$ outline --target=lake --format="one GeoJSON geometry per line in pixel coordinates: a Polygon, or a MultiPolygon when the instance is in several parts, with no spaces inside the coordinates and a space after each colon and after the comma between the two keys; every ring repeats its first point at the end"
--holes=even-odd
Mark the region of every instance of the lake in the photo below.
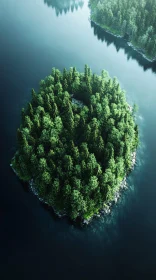
{"type": "Polygon", "coordinates": [[[0,276],[2,280],[15,279],[78,279],[129,280],[156,279],[156,65],[148,62],[126,45],[122,39],[116,39],[99,28],[89,21],[90,11],[88,7],[88,1],[60,0],[0,0],[0,87],[1,147],[1,178],[0,211],[0,276]],[[16,150],[16,131],[20,123],[20,116],[21,108],[31,99],[31,88],[38,89],[39,81],[51,72],[51,68],[55,67],[61,70],[65,67],[76,66],[79,71],[83,71],[84,64],[88,64],[93,72],[100,73],[102,69],[106,69],[112,77],[116,76],[127,93],[127,99],[130,104],[137,103],[139,107],[137,119],[140,130],[140,144],[137,157],[137,165],[128,180],[129,186],[128,190],[123,193],[119,203],[114,206],[111,215],[94,220],[88,227],[81,229],[72,225],[65,219],[58,219],[41,204],[35,196],[23,187],[9,166],[11,160],[16,150]]]}

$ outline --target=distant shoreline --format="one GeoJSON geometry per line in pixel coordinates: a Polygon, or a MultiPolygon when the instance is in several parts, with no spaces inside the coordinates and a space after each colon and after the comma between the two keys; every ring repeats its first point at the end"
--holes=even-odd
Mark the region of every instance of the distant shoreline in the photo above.
{"type": "Polygon", "coordinates": [[[124,37],[120,35],[116,35],[113,33],[108,29],[106,29],[96,22],[94,20],[90,19],[89,18],[90,22],[92,22],[96,25],[102,29],[107,33],[117,38],[120,38],[126,41],[127,45],[129,46],[138,53],[142,55],[141,56],[149,62],[154,63],[156,60],[156,58],[152,59],[148,58],[144,53],[144,51],[139,48],[138,47],[133,45],[131,42],[127,41],[124,37]]]}

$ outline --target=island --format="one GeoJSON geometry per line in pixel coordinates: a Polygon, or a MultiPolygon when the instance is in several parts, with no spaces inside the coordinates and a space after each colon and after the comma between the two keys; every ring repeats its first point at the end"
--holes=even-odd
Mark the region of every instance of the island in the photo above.
{"type": "Polygon", "coordinates": [[[89,0],[89,5],[91,9],[91,21],[99,25],[107,31],[117,36],[121,36],[128,41],[129,45],[133,46],[148,59],[152,61],[156,60],[156,1],[150,0],[137,1],[133,0],[108,0],[89,0]]]}
{"type": "Polygon", "coordinates": [[[32,88],[32,99],[22,111],[21,116],[21,125],[17,132],[18,149],[13,158],[11,164],[13,169],[21,180],[28,183],[34,193],[38,196],[40,200],[52,207],[59,216],[66,215],[73,221],[79,221],[87,223],[96,215],[99,215],[104,212],[109,213],[111,204],[118,199],[120,190],[124,187],[125,183],[126,177],[133,168],[135,163],[136,149],[138,145],[138,127],[135,121],[136,104],[132,108],[126,101],[125,93],[120,86],[117,78],[111,79],[107,71],[102,70],[101,75],[94,74],[86,64],[83,73],[78,72],[76,68],[72,67],[68,70],[64,69],[62,73],[57,69],[53,68],[51,74],[41,81],[39,89],[37,93],[32,88]]]}

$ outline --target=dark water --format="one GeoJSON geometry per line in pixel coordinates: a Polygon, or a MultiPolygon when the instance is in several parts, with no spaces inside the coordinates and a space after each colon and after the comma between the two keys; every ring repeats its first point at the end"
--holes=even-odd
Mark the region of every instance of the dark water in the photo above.
{"type": "Polygon", "coordinates": [[[140,56],[127,56],[130,50],[125,51],[120,41],[117,48],[108,35],[103,43],[89,22],[89,10],[87,6],[87,1],[83,1],[61,0],[0,0],[0,85],[1,155],[0,230],[0,279],[104,279],[127,280],[156,279],[156,129],[156,76],[153,66],[148,64],[144,61],[140,62],[140,56]],[[127,92],[127,98],[130,103],[136,102],[139,106],[138,122],[140,126],[141,144],[138,154],[137,167],[129,179],[129,190],[123,195],[119,204],[115,206],[110,217],[95,220],[88,228],[82,229],[74,228],[66,219],[60,220],[53,217],[39,202],[34,196],[23,188],[9,167],[9,163],[16,149],[16,130],[20,123],[20,110],[31,97],[30,90],[33,86],[37,90],[39,80],[50,73],[52,67],[57,67],[61,70],[65,67],[76,66],[81,72],[86,62],[98,74],[104,67],[112,76],[117,76],[122,86],[127,92]]]}

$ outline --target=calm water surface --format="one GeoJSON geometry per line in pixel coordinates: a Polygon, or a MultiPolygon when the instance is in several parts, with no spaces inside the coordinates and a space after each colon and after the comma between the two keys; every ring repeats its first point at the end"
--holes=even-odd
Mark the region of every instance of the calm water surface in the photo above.
{"type": "Polygon", "coordinates": [[[115,42],[106,34],[92,26],[89,19],[88,1],[58,0],[0,0],[0,78],[1,162],[0,223],[0,279],[82,279],[127,280],[156,279],[156,128],[156,81],[155,66],[151,65],[138,56],[130,49],[125,49],[121,42],[115,42]],[[31,97],[30,90],[33,86],[37,91],[39,81],[50,73],[52,67],[56,67],[61,70],[65,67],[76,66],[78,70],[82,72],[85,63],[89,65],[93,71],[99,73],[103,69],[109,71],[111,77],[117,76],[122,86],[126,91],[128,100],[131,104],[135,102],[139,105],[138,123],[140,127],[141,143],[138,153],[137,167],[129,179],[129,190],[123,195],[119,204],[115,206],[110,217],[95,220],[88,228],[79,229],[72,226],[66,219],[60,220],[52,216],[39,202],[33,195],[24,189],[9,167],[9,163],[16,150],[16,130],[20,123],[20,110],[31,97]]]}

